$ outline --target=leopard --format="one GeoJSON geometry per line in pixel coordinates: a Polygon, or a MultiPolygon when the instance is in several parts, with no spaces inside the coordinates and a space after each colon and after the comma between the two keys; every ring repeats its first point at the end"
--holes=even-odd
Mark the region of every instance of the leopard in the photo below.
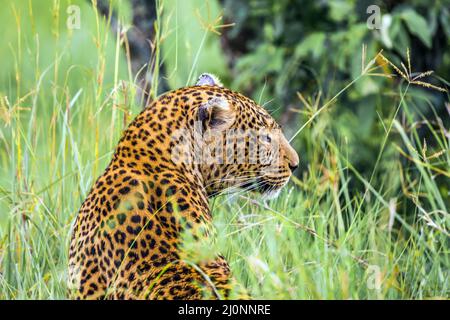
{"type": "MultiPolygon", "coordinates": [[[[299,165],[299,156],[285,136],[281,127],[264,107],[242,94],[225,87],[216,76],[206,73],[200,76],[195,84],[164,93],[148,104],[125,129],[103,174],[96,180],[74,219],[71,231],[68,260],[69,296],[74,299],[151,299],[174,300],[231,299],[237,283],[225,258],[220,253],[194,263],[184,255],[183,235],[188,234],[196,241],[210,237],[214,232],[213,216],[209,201],[218,195],[239,190],[259,193],[268,198],[275,197],[288,182],[293,172],[299,165]]],[[[245,288],[241,288],[244,296],[249,297],[245,288]]]]}

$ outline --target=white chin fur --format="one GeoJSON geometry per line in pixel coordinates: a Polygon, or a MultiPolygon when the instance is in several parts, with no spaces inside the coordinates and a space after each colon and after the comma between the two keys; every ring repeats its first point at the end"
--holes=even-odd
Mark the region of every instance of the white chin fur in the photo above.
{"type": "Polygon", "coordinates": [[[262,194],[262,198],[265,200],[270,200],[274,199],[278,197],[281,191],[281,188],[278,189],[269,191],[262,194]]]}

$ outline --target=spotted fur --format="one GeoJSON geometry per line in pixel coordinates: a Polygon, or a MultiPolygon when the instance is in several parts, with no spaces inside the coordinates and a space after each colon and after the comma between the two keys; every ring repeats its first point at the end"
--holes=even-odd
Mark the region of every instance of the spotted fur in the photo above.
{"type": "Polygon", "coordinates": [[[73,227],[69,258],[69,276],[72,287],[72,297],[80,299],[179,299],[228,298],[233,284],[230,269],[223,257],[219,256],[211,260],[202,262],[195,266],[183,260],[181,249],[181,234],[188,231],[196,238],[211,228],[212,218],[207,199],[227,188],[238,185],[247,186],[256,182],[260,192],[279,190],[289,179],[292,169],[298,165],[298,156],[289,145],[283,135],[272,137],[280,140],[282,163],[268,173],[261,164],[214,164],[178,163],[170,157],[175,144],[172,134],[178,130],[192,127],[198,119],[208,128],[233,128],[242,129],[275,128],[279,127],[268,113],[249,98],[225,88],[208,84],[182,88],[162,95],[138,115],[125,131],[105,172],[99,177],[82,205],[73,227]],[[212,99],[218,99],[229,106],[220,112],[210,109],[212,99]]]}

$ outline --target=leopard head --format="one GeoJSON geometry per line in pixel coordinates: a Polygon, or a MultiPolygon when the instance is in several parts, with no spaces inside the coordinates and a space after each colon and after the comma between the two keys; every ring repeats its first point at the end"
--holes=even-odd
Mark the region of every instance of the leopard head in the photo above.
{"type": "Polygon", "coordinates": [[[197,83],[198,89],[204,90],[207,94],[196,110],[196,131],[201,134],[194,135],[194,144],[198,149],[193,151],[199,162],[200,168],[208,194],[214,194],[225,191],[231,192],[242,189],[259,191],[269,198],[276,196],[289,179],[292,173],[299,166],[299,158],[297,153],[291,146],[282,132],[281,128],[267,111],[252,100],[239,93],[224,88],[217,78],[208,74],[202,74],[197,83]]]}

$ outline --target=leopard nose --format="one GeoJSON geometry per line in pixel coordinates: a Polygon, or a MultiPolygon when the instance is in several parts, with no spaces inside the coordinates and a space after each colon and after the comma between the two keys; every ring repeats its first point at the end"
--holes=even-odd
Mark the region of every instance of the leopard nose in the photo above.
{"type": "Polygon", "coordinates": [[[297,169],[299,165],[297,164],[299,163],[294,163],[296,164],[289,164],[289,167],[291,171],[292,172],[297,169]]]}
{"type": "Polygon", "coordinates": [[[296,152],[294,151],[290,159],[288,159],[288,165],[292,173],[293,172],[299,167],[299,158],[296,152]]]}

